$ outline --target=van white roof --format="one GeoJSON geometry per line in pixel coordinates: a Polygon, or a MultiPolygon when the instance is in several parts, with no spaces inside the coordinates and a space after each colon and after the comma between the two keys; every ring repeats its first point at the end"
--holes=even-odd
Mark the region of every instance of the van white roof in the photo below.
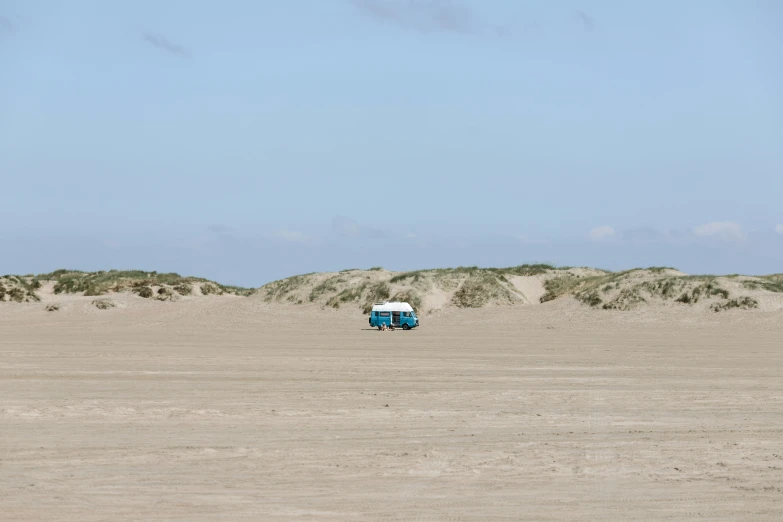
{"type": "Polygon", "coordinates": [[[388,303],[375,304],[372,309],[374,311],[405,312],[413,312],[413,308],[406,302],[386,302],[388,303]]]}

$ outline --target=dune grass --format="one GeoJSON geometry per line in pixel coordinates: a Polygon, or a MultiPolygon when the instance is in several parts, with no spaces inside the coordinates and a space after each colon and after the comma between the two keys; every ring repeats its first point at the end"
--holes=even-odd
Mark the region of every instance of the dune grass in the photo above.
{"type": "Polygon", "coordinates": [[[254,291],[251,289],[222,285],[206,279],[181,275],[176,273],[162,273],[137,270],[116,270],[89,272],[74,270],[60,269],[47,274],[36,275],[33,281],[55,281],[54,294],[62,294],[82,293],[86,296],[100,296],[112,292],[131,290],[141,295],[147,293],[139,288],[156,286],[179,288],[178,292],[186,296],[189,288],[192,293],[192,284],[210,285],[209,293],[219,294],[226,293],[246,296],[254,291]]]}
{"type": "Polygon", "coordinates": [[[20,303],[25,302],[37,302],[41,300],[34,291],[41,285],[32,281],[29,276],[25,276],[5,275],[0,278],[0,301],[4,301],[8,298],[8,301],[20,303]]]}
{"type": "Polygon", "coordinates": [[[651,298],[674,301],[685,304],[694,304],[703,299],[721,298],[726,300],[729,296],[729,291],[721,287],[715,276],[664,276],[654,280],[644,279],[640,280],[639,276],[658,276],[671,269],[664,267],[653,267],[653,269],[636,269],[585,277],[577,277],[569,274],[548,279],[544,284],[545,293],[539,300],[544,303],[569,294],[586,305],[611,310],[630,310],[651,298]]]}
{"type": "Polygon", "coordinates": [[[314,302],[320,297],[325,294],[338,291],[338,283],[342,281],[339,276],[333,276],[320,283],[313,288],[310,293],[309,298],[310,302],[314,302]]]}
{"type": "Polygon", "coordinates": [[[776,275],[763,276],[750,280],[746,280],[742,282],[743,286],[748,289],[755,290],[759,289],[777,293],[783,293],[783,274],[774,274],[776,275]]]}
{"type": "Polygon", "coordinates": [[[492,271],[475,271],[470,275],[454,294],[452,298],[452,303],[457,306],[463,308],[480,308],[491,302],[511,303],[515,301],[515,296],[513,291],[505,284],[506,280],[502,274],[493,273],[492,271]]]}
{"type": "Polygon", "coordinates": [[[719,312],[734,309],[746,310],[759,308],[759,304],[757,300],[753,298],[745,296],[743,297],[733,299],[720,303],[714,303],[710,308],[715,312],[719,312]]]}
{"type": "MultiPolygon", "coordinates": [[[[410,304],[414,311],[420,311],[422,307],[422,299],[420,295],[414,290],[406,290],[397,293],[388,300],[395,302],[406,302],[410,304]]],[[[368,313],[372,310],[372,305],[370,305],[370,309],[364,313],[368,313]]]]}

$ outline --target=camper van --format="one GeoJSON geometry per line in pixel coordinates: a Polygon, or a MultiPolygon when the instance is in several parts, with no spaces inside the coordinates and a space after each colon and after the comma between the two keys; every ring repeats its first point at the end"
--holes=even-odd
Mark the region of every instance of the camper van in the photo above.
{"type": "Polygon", "coordinates": [[[384,303],[379,303],[374,305],[370,314],[369,323],[371,327],[376,327],[380,330],[384,324],[388,327],[400,328],[407,330],[419,326],[419,321],[412,307],[407,302],[388,302],[384,303]]]}

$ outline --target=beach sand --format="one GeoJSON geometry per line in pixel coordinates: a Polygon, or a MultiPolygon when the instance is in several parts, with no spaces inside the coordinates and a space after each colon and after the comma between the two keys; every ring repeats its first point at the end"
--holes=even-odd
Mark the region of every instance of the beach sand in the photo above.
{"type": "Polygon", "coordinates": [[[783,314],[744,310],[711,315],[702,311],[590,311],[571,302],[451,311],[423,317],[419,330],[382,332],[369,329],[367,317],[355,312],[267,304],[251,298],[206,298],[163,303],[127,297],[114,309],[98,310],[85,298],[67,300],[57,312],[45,312],[43,303],[0,306],[0,503],[2,520],[358,520],[410,521],[511,520],[783,520],[783,314]]]}

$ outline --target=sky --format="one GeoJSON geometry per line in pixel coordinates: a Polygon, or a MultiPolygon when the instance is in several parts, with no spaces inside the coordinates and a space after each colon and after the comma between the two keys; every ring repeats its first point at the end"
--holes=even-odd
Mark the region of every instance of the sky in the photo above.
{"type": "Polygon", "coordinates": [[[209,277],[225,283],[255,286],[296,273],[376,266],[399,270],[444,266],[508,266],[536,262],[617,270],[642,266],[674,266],[690,273],[783,273],[783,3],[774,0],[606,1],[437,0],[137,1],[132,2],[0,0],[0,273],[39,273],[61,268],[89,270],[137,268],[209,277]]]}

